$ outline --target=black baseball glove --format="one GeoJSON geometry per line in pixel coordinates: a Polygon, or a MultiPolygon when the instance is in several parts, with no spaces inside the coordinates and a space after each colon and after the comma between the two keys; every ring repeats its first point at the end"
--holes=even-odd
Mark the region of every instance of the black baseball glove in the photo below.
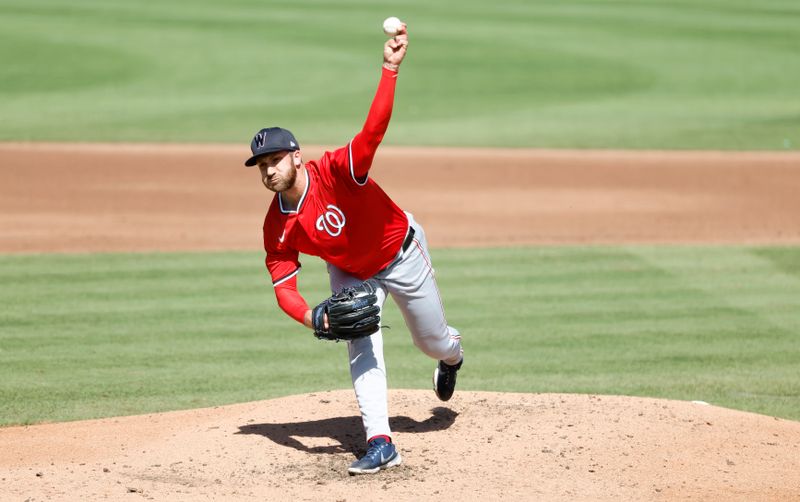
{"type": "Polygon", "coordinates": [[[376,293],[379,287],[378,283],[372,278],[354,287],[347,288],[325,300],[312,310],[312,321],[315,336],[320,339],[337,341],[342,340],[352,340],[371,335],[380,329],[380,308],[376,293]],[[325,315],[327,313],[328,327],[325,327],[325,315]]]}

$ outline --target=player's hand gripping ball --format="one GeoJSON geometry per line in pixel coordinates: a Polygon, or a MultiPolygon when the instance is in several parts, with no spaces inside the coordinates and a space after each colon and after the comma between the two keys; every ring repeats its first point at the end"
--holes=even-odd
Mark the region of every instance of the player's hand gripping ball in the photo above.
{"type": "Polygon", "coordinates": [[[403,23],[396,17],[389,17],[383,21],[383,29],[385,34],[392,37],[398,34],[403,23]]]}
{"type": "Polygon", "coordinates": [[[379,330],[380,324],[380,309],[376,293],[379,286],[375,279],[370,279],[357,286],[345,289],[322,302],[312,310],[312,322],[315,336],[319,339],[335,341],[344,340],[352,340],[371,335],[379,330]],[[326,328],[325,321],[326,315],[328,323],[326,328]]]}

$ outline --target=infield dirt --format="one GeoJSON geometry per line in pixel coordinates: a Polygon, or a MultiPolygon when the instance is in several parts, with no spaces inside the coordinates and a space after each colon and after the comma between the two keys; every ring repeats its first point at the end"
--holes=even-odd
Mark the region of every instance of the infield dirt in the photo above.
{"type": "MultiPolygon", "coordinates": [[[[399,204],[425,226],[431,246],[500,246],[529,244],[664,243],[799,243],[800,235],[800,153],[651,152],[425,149],[384,147],[378,152],[371,175],[399,204]]],[[[96,252],[101,251],[262,249],[261,225],[272,194],[261,185],[257,170],[242,166],[250,151],[246,147],[194,145],[107,145],[11,144],[0,144],[0,252],[96,252]]],[[[319,158],[321,148],[304,149],[304,160],[319,158]]]]}
{"type": "MultiPolygon", "coordinates": [[[[800,423],[694,403],[607,396],[457,392],[452,401],[440,404],[429,390],[390,392],[390,411],[404,463],[377,476],[350,478],[344,468],[363,451],[363,436],[352,391],[335,391],[215,408],[77,422],[0,429],[0,499],[5,500],[367,500],[501,500],[800,500],[800,423]]],[[[800,243],[800,154],[525,151],[382,148],[372,176],[425,226],[432,246],[492,246],[582,243],[800,243]]],[[[271,195],[261,186],[256,171],[242,167],[247,149],[229,146],[161,145],[78,145],[0,144],[0,253],[261,249],[261,223],[271,195]]],[[[309,147],[305,159],[314,158],[323,150],[309,147]]]]}

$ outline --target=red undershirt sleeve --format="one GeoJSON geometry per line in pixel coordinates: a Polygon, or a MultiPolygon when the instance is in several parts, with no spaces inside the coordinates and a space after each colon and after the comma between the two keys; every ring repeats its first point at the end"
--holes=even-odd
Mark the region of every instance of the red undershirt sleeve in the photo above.
{"type": "Polygon", "coordinates": [[[381,78],[365,123],[361,131],[354,137],[349,146],[351,175],[359,183],[365,182],[376,151],[383,138],[388,126],[391,117],[395,92],[397,72],[382,67],[381,78]]]}
{"type": "Polygon", "coordinates": [[[275,293],[279,306],[291,317],[302,324],[304,323],[304,317],[306,312],[309,308],[306,302],[297,290],[297,279],[295,275],[294,277],[275,287],[275,293]]]}
{"type": "Polygon", "coordinates": [[[305,313],[309,308],[306,302],[300,294],[297,288],[297,275],[301,268],[296,252],[290,258],[267,252],[266,265],[271,275],[278,305],[291,317],[302,324],[304,320],[305,313]]]}

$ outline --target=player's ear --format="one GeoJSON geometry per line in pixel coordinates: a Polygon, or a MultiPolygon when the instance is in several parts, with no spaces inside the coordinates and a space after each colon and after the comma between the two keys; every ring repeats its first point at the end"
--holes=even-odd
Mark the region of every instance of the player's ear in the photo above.
{"type": "Polygon", "coordinates": [[[298,168],[301,166],[302,162],[302,158],[300,150],[297,150],[293,152],[293,162],[295,167],[298,168]]]}

